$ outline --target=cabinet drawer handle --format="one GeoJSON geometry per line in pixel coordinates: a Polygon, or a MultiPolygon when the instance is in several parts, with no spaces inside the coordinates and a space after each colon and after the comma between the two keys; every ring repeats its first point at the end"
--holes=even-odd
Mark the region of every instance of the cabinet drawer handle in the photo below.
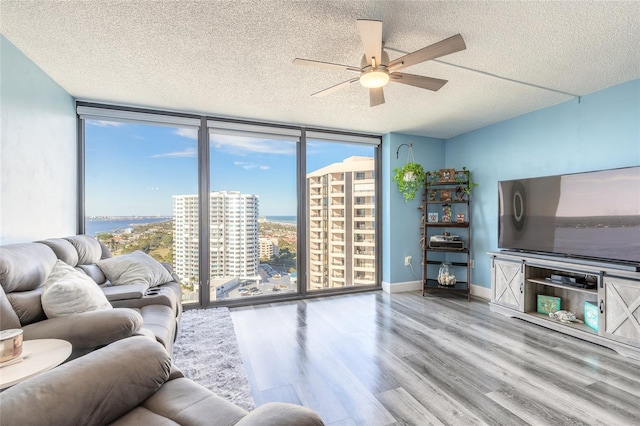
{"type": "Polygon", "coordinates": [[[599,306],[600,314],[603,314],[604,312],[603,300],[601,299],[599,306]]]}

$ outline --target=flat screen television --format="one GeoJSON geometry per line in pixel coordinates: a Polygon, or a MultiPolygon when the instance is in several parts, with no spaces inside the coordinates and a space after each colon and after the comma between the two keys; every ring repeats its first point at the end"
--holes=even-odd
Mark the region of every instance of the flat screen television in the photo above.
{"type": "Polygon", "coordinates": [[[640,267],[640,166],[625,168],[552,176],[499,181],[499,203],[498,246],[503,249],[550,254],[561,256],[598,260],[640,267]]]}

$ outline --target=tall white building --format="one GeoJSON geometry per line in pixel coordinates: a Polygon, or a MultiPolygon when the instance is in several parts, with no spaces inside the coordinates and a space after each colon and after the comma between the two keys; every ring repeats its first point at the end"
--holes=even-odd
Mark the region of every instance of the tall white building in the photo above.
{"type": "Polygon", "coordinates": [[[339,163],[335,163],[307,174],[309,241],[309,266],[308,277],[310,290],[336,287],[370,285],[375,285],[375,168],[374,159],[370,157],[350,157],[339,163]]]}
{"type": "MultiPolygon", "coordinates": [[[[210,276],[211,280],[220,279],[254,277],[258,275],[259,256],[258,233],[258,222],[259,204],[257,195],[240,193],[235,191],[210,192],[210,276]]],[[[198,271],[199,221],[198,210],[199,200],[198,195],[173,195],[174,232],[174,271],[187,282],[197,283],[198,271]]]]}

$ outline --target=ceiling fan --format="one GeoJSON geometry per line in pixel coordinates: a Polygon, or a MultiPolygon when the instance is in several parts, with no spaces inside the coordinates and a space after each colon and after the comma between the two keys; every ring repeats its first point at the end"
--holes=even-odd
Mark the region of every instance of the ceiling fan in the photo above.
{"type": "Polygon", "coordinates": [[[370,108],[385,103],[383,88],[390,81],[434,91],[438,90],[448,81],[440,79],[404,73],[398,71],[409,66],[420,63],[466,49],[462,36],[458,34],[391,61],[383,49],[382,36],[382,21],[372,20],[357,20],[356,22],[365,52],[359,67],[331,63],[298,58],[293,60],[293,64],[345,70],[361,73],[359,76],[312,94],[311,96],[323,96],[334,92],[346,87],[358,80],[364,87],[369,88],[370,98],[370,108]]]}

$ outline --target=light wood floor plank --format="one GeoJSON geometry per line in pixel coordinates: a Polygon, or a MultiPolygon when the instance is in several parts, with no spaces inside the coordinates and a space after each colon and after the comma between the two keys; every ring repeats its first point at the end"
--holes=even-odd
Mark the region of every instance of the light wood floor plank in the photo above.
{"type": "Polygon", "coordinates": [[[608,349],[529,323],[490,312],[487,302],[447,296],[422,296],[417,292],[393,294],[372,292],[232,309],[231,313],[252,392],[257,405],[270,401],[294,402],[315,409],[328,425],[407,425],[411,424],[476,425],[560,424],[565,425],[640,425],[640,362],[623,357],[608,349]]]}

